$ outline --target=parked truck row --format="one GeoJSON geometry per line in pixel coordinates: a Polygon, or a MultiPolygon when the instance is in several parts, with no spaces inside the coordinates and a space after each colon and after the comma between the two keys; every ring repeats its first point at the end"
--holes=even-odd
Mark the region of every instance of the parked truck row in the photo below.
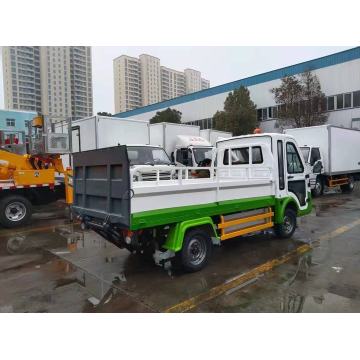
{"type": "MultiPolygon", "coordinates": [[[[232,133],[213,130],[200,130],[199,126],[183,124],[165,123],[151,124],[147,121],[99,116],[95,116],[78,120],[72,122],[72,151],[73,153],[119,145],[135,145],[138,150],[140,146],[144,146],[143,152],[147,153],[149,158],[148,163],[151,163],[151,157],[154,152],[152,149],[156,147],[164,149],[171,162],[178,165],[191,166],[196,166],[207,157],[211,157],[211,151],[218,139],[231,137],[232,133]],[[150,144],[153,148],[149,147],[150,144]]],[[[152,162],[156,163],[158,159],[154,158],[152,162]]],[[[138,160],[136,165],[140,165],[138,160]]],[[[70,160],[64,160],[70,163],[70,160]]]]}

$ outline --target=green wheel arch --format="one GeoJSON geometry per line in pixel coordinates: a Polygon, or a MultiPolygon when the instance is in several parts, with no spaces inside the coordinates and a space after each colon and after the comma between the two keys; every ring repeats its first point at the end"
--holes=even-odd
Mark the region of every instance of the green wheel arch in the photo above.
{"type": "Polygon", "coordinates": [[[176,252],[180,251],[182,247],[183,241],[186,231],[192,228],[207,225],[212,229],[213,233],[213,237],[218,238],[215,225],[210,217],[201,217],[203,218],[194,219],[185,221],[175,224],[171,227],[166,241],[162,248],[176,252]]]}
{"type": "Polygon", "coordinates": [[[275,199],[275,210],[274,223],[279,224],[283,223],[285,209],[289,206],[291,206],[296,210],[297,214],[298,217],[306,215],[312,212],[312,199],[311,194],[312,193],[308,192],[308,198],[307,207],[304,209],[300,209],[298,205],[295,200],[291,197],[279,198],[275,199]]]}

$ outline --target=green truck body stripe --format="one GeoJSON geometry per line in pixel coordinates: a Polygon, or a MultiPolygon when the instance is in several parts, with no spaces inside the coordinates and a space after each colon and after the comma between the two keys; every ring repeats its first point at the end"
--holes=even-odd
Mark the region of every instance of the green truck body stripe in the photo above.
{"type": "Polygon", "coordinates": [[[274,196],[258,197],[246,199],[232,200],[215,203],[179,207],[147,211],[132,214],[131,219],[131,230],[135,230],[154,227],[162,225],[170,225],[169,234],[163,248],[176,252],[181,250],[184,237],[187,230],[191,228],[206,225],[212,226],[213,236],[217,237],[216,227],[211,216],[223,215],[243,211],[267,207],[274,207],[274,223],[279,224],[283,222],[284,211],[288,205],[294,206],[297,210],[297,215],[302,216],[310,213],[312,209],[312,199],[309,192],[307,208],[300,210],[292,197],[276,198],[274,196]]]}
{"type": "Polygon", "coordinates": [[[264,207],[273,206],[275,211],[274,223],[282,223],[284,211],[287,205],[291,203],[297,210],[299,216],[307,215],[311,212],[312,206],[312,200],[310,192],[308,195],[308,205],[306,209],[300,210],[292,197],[286,197],[279,199],[272,196],[258,197],[246,199],[232,200],[225,201],[207,204],[195,205],[153,210],[135,213],[131,215],[131,230],[137,230],[146,228],[150,228],[162,225],[167,225],[200,218],[233,213],[239,211],[245,211],[264,207]]]}
{"type": "Polygon", "coordinates": [[[131,230],[135,230],[169,224],[178,223],[183,221],[225,214],[271,206],[275,205],[275,196],[265,196],[245,199],[231,200],[207,204],[195,205],[170,208],[165,209],[153,210],[135,213],[131,215],[131,230]]]}
{"type": "Polygon", "coordinates": [[[210,225],[212,229],[212,236],[217,238],[216,228],[210,216],[196,219],[189,220],[174,224],[170,229],[169,234],[163,248],[176,252],[181,250],[184,237],[187,230],[194,227],[198,227],[204,225],[210,225]]]}

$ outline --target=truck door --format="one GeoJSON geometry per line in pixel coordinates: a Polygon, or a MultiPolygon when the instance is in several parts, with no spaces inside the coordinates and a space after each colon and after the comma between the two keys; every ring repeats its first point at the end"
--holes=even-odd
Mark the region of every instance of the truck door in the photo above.
{"type": "Polygon", "coordinates": [[[299,203],[300,207],[303,207],[307,205],[307,180],[305,174],[305,168],[298,151],[297,147],[294,142],[290,141],[286,141],[285,150],[285,160],[286,183],[287,191],[290,195],[295,196],[299,203]]]}

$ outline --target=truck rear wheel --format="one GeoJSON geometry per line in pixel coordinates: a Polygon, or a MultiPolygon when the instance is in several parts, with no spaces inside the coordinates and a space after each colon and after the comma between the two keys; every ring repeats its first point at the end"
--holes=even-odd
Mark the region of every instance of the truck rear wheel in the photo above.
{"type": "Polygon", "coordinates": [[[355,181],[352,175],[348,177],[349,181],[348,184],[340,186],[342,192],[345,193],[351,193],[354,189],[355,185],[355,181]]]}
{"type": "Polygon", "coordinates": [[[275,233],[278,237],[285,238],[290,238],[293,234],[296,228],[296,222],[297,216],[296,212],[292,209],[288,208],[285,210],[283,222],[282,224],[276,224],[274,228],[275,233]]]}
{"type": "Polygon", "coordinates": [[[0,201],[0,223],[3,227],[10,228],[21,226],[26,224],[30,221],[32,214],[32,205],[28,199],[20,195],[12,195],[4,197],[0,201]]]}
{"type": "Polygon", "coordinates": [[[187,232],[184,238],[182,249],[179,254],[182,266],[185,271],[190,272],[195,272],[200,270],[205,267],[208,262],[210,256],[212,251],[212,244],[211,239],[208,233],[202,230],[194,229],[187,232]]]}

